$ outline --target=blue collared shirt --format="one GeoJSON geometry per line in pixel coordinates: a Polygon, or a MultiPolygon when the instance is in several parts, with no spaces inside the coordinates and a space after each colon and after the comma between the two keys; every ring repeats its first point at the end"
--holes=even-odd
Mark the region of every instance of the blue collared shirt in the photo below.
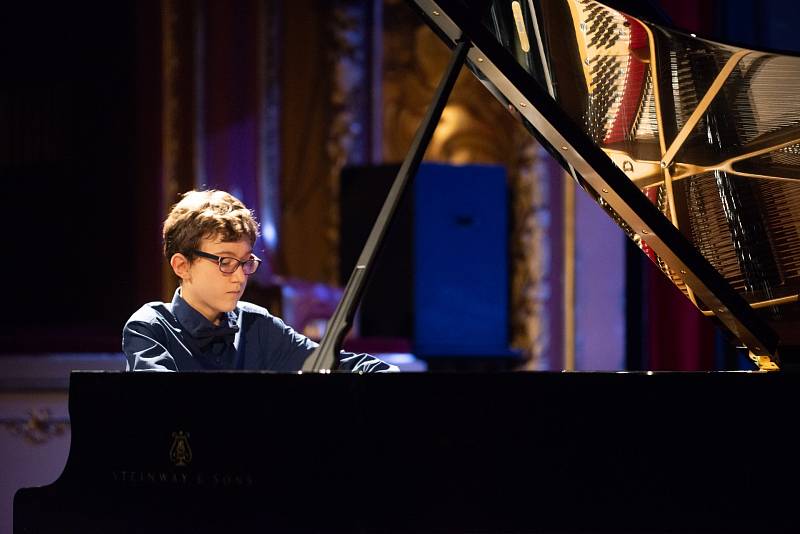
{"type": "MultiPolygon", "coordinates": [[[[127,370],[173,371],[216,370],[267,370],[283,372],[295,372],[301,370],[304,362],[318,345],[294,330],[262,307],[249,303],[240,301],[235,309],[224,316],[220,325],[216,326],[188,304],[180,295],[179,287],[171,303],[153,302],[144,305],[131,316],[123,329],[122,348],[127,360],[127,370]]],[[[367,354],[355,354],[342,352],[340,369],[356,372],[379,372],[396,371],[397,368],[367,354]]]]}

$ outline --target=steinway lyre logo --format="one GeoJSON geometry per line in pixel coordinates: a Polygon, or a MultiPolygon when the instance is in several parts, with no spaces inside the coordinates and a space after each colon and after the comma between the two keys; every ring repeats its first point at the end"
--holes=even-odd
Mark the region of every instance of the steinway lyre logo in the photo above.
{"type": "Polygon", "coordinates": [[[178,431],[172,433],[173,440],[170,450],[170,458],[173,464],[180,467],[185,467],[192,461],[192,452],[189,443],[189,432],[178,431]]]}

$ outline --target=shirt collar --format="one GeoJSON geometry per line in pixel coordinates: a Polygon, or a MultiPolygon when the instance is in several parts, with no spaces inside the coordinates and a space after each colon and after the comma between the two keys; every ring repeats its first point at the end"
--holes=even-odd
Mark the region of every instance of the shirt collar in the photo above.
{"type": "Polygon", "coordinates": [[[215,325],[204,316],[185,301],[181,295],[181,288],[177,287],[172,302],[172,310],[174,315],[186,333],[194,337],[202,330],[235,326],[237,322],[237,315],[234,311],[225,313],[219,325],[215,325]]]}

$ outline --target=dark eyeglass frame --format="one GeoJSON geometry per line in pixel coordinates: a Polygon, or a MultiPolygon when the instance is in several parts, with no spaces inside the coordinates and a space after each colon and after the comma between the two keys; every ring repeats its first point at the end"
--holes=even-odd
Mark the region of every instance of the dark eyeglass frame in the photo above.
{"type": "Polygon", "coordinates": [[[196,249],[190,249],[189,252],[198,256],[215,261],[218,265],[220,271],[226,274],[234,274],[238,268],[242,267],[244,274],[248,276],[254,274],[258,269],[262,262],[263,261],[253,254],[251,254],[252,257],[247,260],[240,260],[234,257],[220,256],[209,253],[196,249]],[[229,260],[237,263],[235,267],[229,271],[223,269],[223,260],[229,260]],[[246,272],[244,265],[250,263],[255,265],[250,273],[246,272]]]}

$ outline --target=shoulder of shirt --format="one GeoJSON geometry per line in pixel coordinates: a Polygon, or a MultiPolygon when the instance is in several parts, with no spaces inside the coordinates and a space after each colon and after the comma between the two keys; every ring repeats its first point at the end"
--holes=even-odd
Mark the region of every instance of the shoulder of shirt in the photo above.
{"type": "Polygon", "coordinates": [[[171,305],[163,302],[154,301],[144,304],[135,312],[131,316],[126,323],[136,322],[149,323],[154,323],[161,319],[173,320],[174,318],[171,309],[171,305]]]}

